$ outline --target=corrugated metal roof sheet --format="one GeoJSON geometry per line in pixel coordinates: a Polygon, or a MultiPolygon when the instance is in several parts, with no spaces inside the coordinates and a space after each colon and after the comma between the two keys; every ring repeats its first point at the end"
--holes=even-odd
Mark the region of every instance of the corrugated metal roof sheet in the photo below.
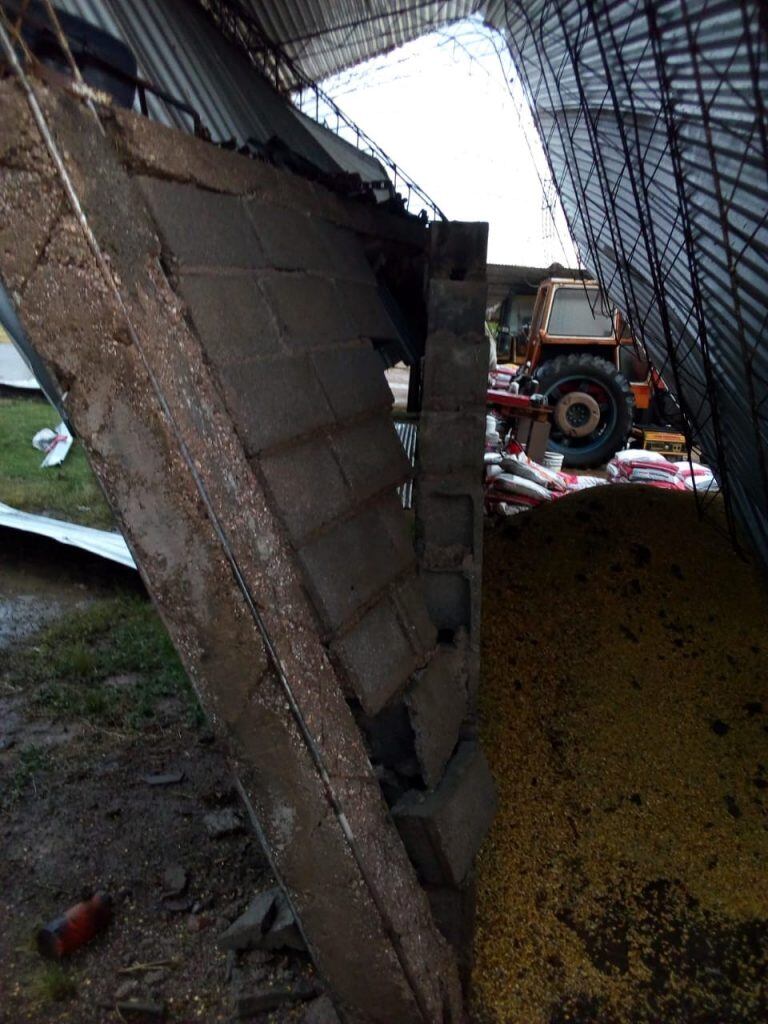
{"type": "MultiPolygon", "coordinates": [[[[263,144],[278,136],[287,146],[329,174],[341,169],[359,174],[366,180],[377,180],[386,176],[377,160],[342,143],[328,130],[313,124],[310,131],[302,116],[266,81],[246,55],[217,31],[209,18],[194,0],[56,0],[56,6],[111,33],[129,46],[137,58],[139,75],[196,110],[215,143],[234,139],[238,145],[250,140],[263,144]]],[[[187,131],[191,128],[190,116],[172,104],[148,93],[147,104],[151,118],[187,131]]]]}
{"type": "Polygon", "coordinates": [[[319,81],[340,70],[360,63],[375,55],[387,52],[430,31],[437,26],[462,19],[481,9],[484,5],[478,0],[392,0],[336,0],[332,5],[304,0],[283,0],[265,3],[260,0],[223,0],[227,5],[253,18],[268,38],[278,43],[287,55],[299,64],[303,72],[311,79],[319,81]]]}

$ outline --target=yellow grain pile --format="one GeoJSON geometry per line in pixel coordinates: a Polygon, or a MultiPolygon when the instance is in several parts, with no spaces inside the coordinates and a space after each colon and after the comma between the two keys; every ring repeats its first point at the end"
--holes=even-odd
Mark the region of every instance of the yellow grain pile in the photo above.
{"type": "Polygon", "coordinates": [[[479,906],[474,981],[474,1018],[483,1024],[745,1024],[768,1021],[768,601],[756,572],[732,553],[716,508],[700,523],[692,495],[619,486],[584,492],[509,521],[487,533],[484,568],[482,723],[484,742],[500,790],[500,812],[478,863],[479,906]]]}

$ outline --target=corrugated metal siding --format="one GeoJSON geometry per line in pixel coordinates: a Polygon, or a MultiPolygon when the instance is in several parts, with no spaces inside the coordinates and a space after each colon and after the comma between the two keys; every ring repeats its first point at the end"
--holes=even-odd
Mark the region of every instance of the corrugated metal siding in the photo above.
{"type": "Polygon", "coordinates": [[[686,2],[580,4],[577,0],[538,0],[504,6],[504,21],[515,60],[525,82],[569,220],[586,259],[613,298],[624,309],[678,395],[709,458],[718,467],[731,503],[768,562],[768,346],[765,280],[768,275],[768,157],[764,103],[768,92],[766,45],[755,4],[686,2]]]}
{"type": "MultiPolygon", "coordinates": [[[[415,467],[418,436],[418,423],[414,421],[400,421],[396,420],[394,424],[396,432],[411,466],[412,473],[415,467]]],[[[402,507],[407,510],[413,507],[413,480],[412,476],[397,490],[400,498],[402,507]]]]}

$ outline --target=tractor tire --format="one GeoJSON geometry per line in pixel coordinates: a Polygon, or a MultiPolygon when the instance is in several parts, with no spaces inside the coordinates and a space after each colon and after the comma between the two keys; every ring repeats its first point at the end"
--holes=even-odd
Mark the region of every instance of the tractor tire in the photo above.
{"type": "Polygon", "coordinates": [[[596,467],[602,465],[624,446],[632,428],[635,400],[628,379],[606,360],[587,354],[572,354],[557,357],[540,365],[534,375],[539,384],[540,393],[546,396],[553,407],[553,422],[548,448],[564,455],[564,466],[578,468],[596,467]]]}

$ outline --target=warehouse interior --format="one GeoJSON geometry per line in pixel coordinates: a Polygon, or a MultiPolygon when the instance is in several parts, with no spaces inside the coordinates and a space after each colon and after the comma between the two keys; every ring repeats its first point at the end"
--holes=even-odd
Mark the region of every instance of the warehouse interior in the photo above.
{"type": "MultiPolygon", "coordinates": [[[[670,615],[676,648],[697,661],[689,702],[705,702],[715,745],[733,727],[700,685],[703,663],[752,731],[762,727],[759,565],[768,563],[768,366],[764,282],[768,251],[768,58],[764,11],[750,0],[583,5],[573,0],[506,0],[322,5],[231,0],[2,0],[1,322],[64,423],[79,440],[200,703],[235,772],[237,793],[322,988],[288,1001],[285,1020],[301,1020],[307,998],[325,999],[336,1020],[364,1024],[541,1021],[760,1020],[766,924],[747,897],[739,904],[731,867],[751,894],[764,853],[764,826],[744,834],[716,882],[732,903],[714,908],[674,877],[634,876],[620,906],[597,885],[611,827],[589,840],[593,860],[567,867],[581,881],[554,916],[590,952],[587,972],[550,951],[558,1004],[534,1005],[546,954],[529,927],[513,934],[491,912],[512,849],[515,875],[536,863],[552,817],[533,814],[525,842],[513,831],[520,808],[541,802],[519,785],[525,770],[492,722],[521,723],[536,738],[540,706],[590,736],[633,696],[576,692],[538,601],[567,575],[588,591],[593,570],[553,540],[587,525],[587,548],[610,537],[625,553],[602,564],[595,621],[585,625],[594,653],[612,649],[600,630],[617,607],[623,640],[642,645],[633,617],[645,586],[657,615],[642,644],[666,643],[670,615]],[[538,282],[487,264],[487,224],[455,221],[322,92],[327,76],[472,14],[500,34],[516,65],[582,262],[666,379],[682,413],[686,446],[715,469],[721,498],[694,491],[692,518],[655,496],[646,509],[679,540],[713,528],[737,567],[712,549],[710,564],[742,618],[724,616],[723,635],[735,665],[683,636],[697,588],[672,596],[669,588],[696,578],[695,552],[658,551],[622,506],[583,493],[542,514],[539,538],[527,522],[487,533],[481,459],[487,428],[489,290],[531,298],[538,282]],[[393,428],[385,368],[410,366],[409,412],[419,417],[414,467],[393,428]],[[719,960],[739,975],[724,992],[694,972],[697,959],[716,975],[719,960]],[[664,918],[667,938],[634,935],[634,919],[664,918]],[[545,677],[553,685],[531,708],[520,694],[545,677]],[[674,582],[643,576],[663,556],[674,582]],[[403,508],[402,487],[413,480],[413,512],[403,508]],[[508,629],[526,619],[518,652],[508,629]],[[753,552],[749,567],[732,551],[753,552]]],[[[646,762],[625,794],[589,781],[622,821],[643,804],[646,762]]],[[[730,784],[735,765],[765,782],[751,731],[717,776],[730,784]]],[[[541,777],[560,827],[579,830],[569,796],[541,777]]],[[[523,901],[506,883],[503,905],[546,919],[547,892],[523,901]]],[[[744,798],[717,791],[731,824],[744,816],[744,798]]],[[[654,701],[666,701],[666,668],[647,676],[654,701]]],[[[555,621],[568,652],[577,644],[568,616],[555,621]]],[[[626,707],[628,729],[642,733],[642,710],[626,707]]],[[[542,729],[539,741],[560,756],[557,731],[542,729]]],[[[520,329],[529,309],[520,303],[506,329],[520,329]]],[[[584,757],[598,774],[601,754],[584,746],[584,757]]],[[[590,680],[599,677],[599,658],[581,666],[590,680]]],[[[241,1020],[271,1008],[251,1000],[241,1020]]],[[[695,764],[700,740],[680,741],[695,764]]],[[[688,809],[703,835],[711,824],[688,809]]],[[[631,691],[636,669],[621,665],[631,691]]]]}

